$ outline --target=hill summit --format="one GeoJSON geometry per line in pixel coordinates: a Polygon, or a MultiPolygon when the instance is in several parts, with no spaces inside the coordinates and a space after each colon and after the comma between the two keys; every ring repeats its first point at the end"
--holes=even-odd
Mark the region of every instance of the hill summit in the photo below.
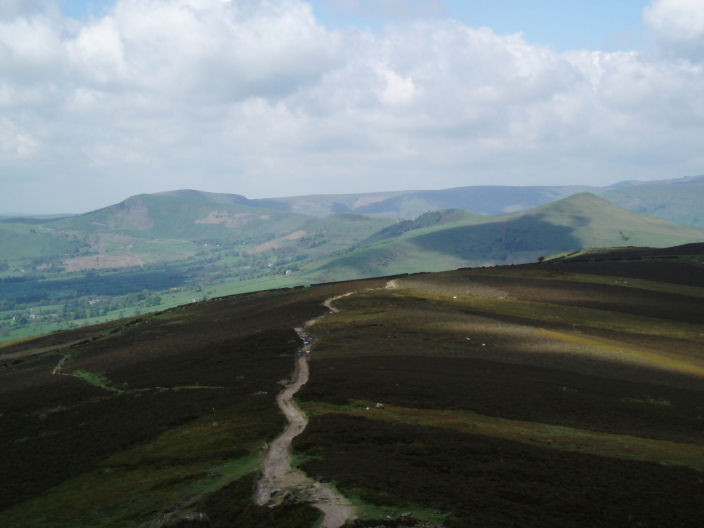
{"type": "MultiPolygon", "coordinates": [[[[453,223],[441,224],[405,231],[392,238],[379,236],[385,232],[374,234],[367,240],[371,242],[324,264],[321,269],[328,276],[334,275],[333,271],[342,269],[358,277],[421,271],[436,271],[461,267],[532,262],[542,256],[585,248],[635,245],[660,247],[704,240],[704,230],[677,224],[626,210],[592,194],[584,192],[523,212],[487,217],[469,216],[453,223]]],[[[386,232],[396,228],[392,225],[386,232]]]]}

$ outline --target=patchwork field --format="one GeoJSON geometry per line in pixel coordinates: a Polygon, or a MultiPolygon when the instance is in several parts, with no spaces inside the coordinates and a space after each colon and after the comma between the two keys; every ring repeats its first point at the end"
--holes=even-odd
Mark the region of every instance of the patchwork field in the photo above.
{"type": "Polygon", "coordinates": [[[421,526],[420,519],[428,526],[701,526],[704,522],[704,285],[700,254],[665,261],[588,257],[593,260],[462,270],[262,292],[215,299],[141,317],[6,344],[0,348],[0,475],[0,525],[18,527],[137,527],[169,512],[207,513],[212,527],[306,527],[320,524],[321,515],[293,489],[276,509],[254,505],[254,492],[268,443],[282,431],[285,423],[274,398],[291,375],[301,342],[293,328],[328,312],[323,300],[349,293],[333,302],[336,309],[307,329],[313,339],[309,381],[295,397],[310,423],[294,441],[292,463],[317,481],[332,483],[355,506],[358,526],[421,526]]]}

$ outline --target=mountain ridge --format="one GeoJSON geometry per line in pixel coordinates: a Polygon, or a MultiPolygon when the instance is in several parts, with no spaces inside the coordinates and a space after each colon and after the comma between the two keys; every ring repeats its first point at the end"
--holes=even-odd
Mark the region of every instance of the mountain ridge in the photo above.
{"type": "Polygon", "coordinates": [[[160,309],[218,295],[383,275],[446,270],[464,267],[530,262],[547,255],[592,247],[645,245],[661,247],[704,240],[704,231],[620,208],[591,193],[579,193],[524,211],[485,216],[459,209],[446,209],[423,213],[410,220],[343,212],[322,217],[269,207],[267,201],[186,189],[155,194],[137,195],[107,207],[81,215],[32,222],[0,221],[0,244],[5,252],[0,259],[0,337],[20,337],[34,331],[51,331],[69,325],[103,321],[147,310],[160,309]]]}
{"type": "Polygon", "coordinates": [[[634,245],[661,247],[704,240],[704,230],[685,226],[626,210],[590,193],[580,193],[563,199],[525,211],[498,216],[474,218],[445,226],[434,226],[402,232],[397,238],[377,240],[373,235],[371,244],[360,246],[321,265],[318,269],[324,276],[330,276],[337,269],[344,269],[346,273],[356,273],[355,278],[403,272],[436,271],[458,267],[526,263],[544,256],[565,251],[589,248],[634,245]]]}
{"type": "MultiPolygon", "coordinates": [[[[436,190],[422,189],[342,194],[320,194],[251,199],[239,194],[219,193],[189,189],[166,191],[153,194],[180,197],[188,196],[204,198],[225,203],[234,203],[320,217],[347,212],[407,220],[411,220],[428,211],[456,208],[489,215],[525,210],[584,191],[599,195],[622,207],[680,223],[704,227],[704,217],[698,204],[704,201],[704,175],[650,181],[626,180],[603,186],[576,185],[552,186],[493,186],[489,185],[456,187],[436,190]]],[[[42,223],[42,215],[0,215],[0,222],[11,221],[17,222],[23,217],[42,223]]],[[[53,217],[76,216],[81,215],[48,215],[53,217]]]]}

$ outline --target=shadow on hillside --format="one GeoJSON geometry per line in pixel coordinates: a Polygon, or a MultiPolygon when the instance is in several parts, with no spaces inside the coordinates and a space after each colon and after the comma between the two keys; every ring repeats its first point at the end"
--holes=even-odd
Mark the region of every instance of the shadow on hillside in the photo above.
{"type": "Polygon", "coordinates": [[[523,253],[530,253],[530,259],[535,254],[549,254],[581,248],[583,243],[572,234],[573,228],[565,226],[558,226],[544,220],[542,216],[527,216],[504,222],[496,222],[452,228],[416,237],[413,243],[424,249],[452,255],[467,260],[478,258],[498,262],[504,262],[511,258],[515,261],[523,253]]]}

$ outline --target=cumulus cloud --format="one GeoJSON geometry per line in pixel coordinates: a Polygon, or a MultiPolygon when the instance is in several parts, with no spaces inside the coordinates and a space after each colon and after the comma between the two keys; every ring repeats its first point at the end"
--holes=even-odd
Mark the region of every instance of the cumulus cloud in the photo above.
{"type": "Polygon", "coordinates": [[[643,21],[653,29],[658,39],[659,52],[696,61],[704,61],[704,2],[697,0],[655,0],[643,10],[643,21]]]}
{"type": "Polygon", "coordinates": [[[675,40],[683,40],[698,39],[704,36],[704,4],[699,0],[656,0],[644,9],[644,19],[648,25],[667,38],[675,40]]]}
{"type": "MultiPolygon", "coordinates": [[[[351,28],[336,31],[322,25],[304,0],[119,0],[101,16],[78,21],[61,16],[55,5],[39,2],[25,9],[17,2],[0,17],[0,167],[0,209],[53,210],[82,210],[116,201],[130,194],[188,187],[258,196],[489,184],[608,183],[622,179],[668,177],[700,173],[704,157],[704,70],[699,63],[655,53],[583,51],[559,52],[527,41],[520,35],[500,35],[487,28],[473,28],[449,19],[411,17],[375,32],[351,28]],[[36,192],[38,183],[48,176],[45,195],[36,192]]],[[[687,2],[657,0],[643,14],[650,25],[665,36],[677,24],[669,13],[687,2]]],[[[420,3],[396,1],[377,4],[390,10],[419,8],[420,3]]]]}

